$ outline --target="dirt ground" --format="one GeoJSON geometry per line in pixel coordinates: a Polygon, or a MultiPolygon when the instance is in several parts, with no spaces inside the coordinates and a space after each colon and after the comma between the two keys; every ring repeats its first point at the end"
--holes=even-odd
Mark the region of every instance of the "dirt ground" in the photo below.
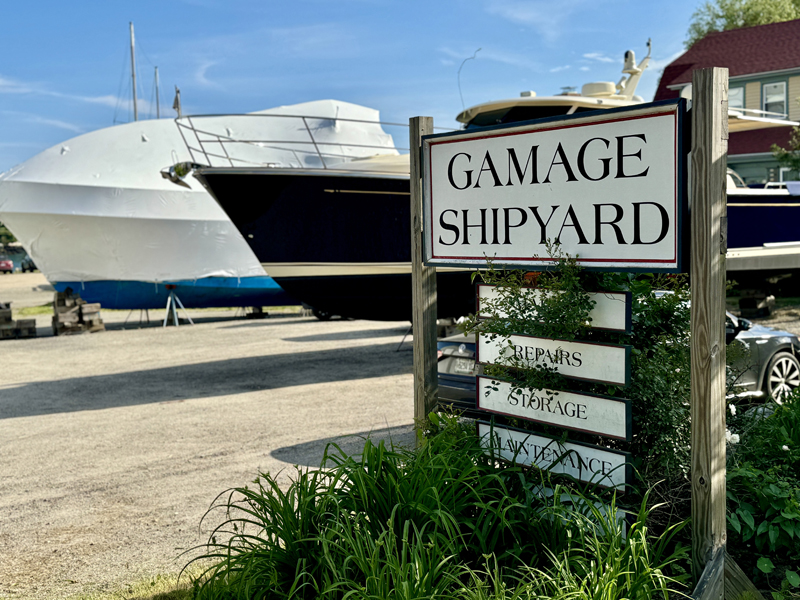
{"type": "MultiPolygon", "coordinates": [[[[190,311],[198,325],[162,328],[163,311],[151,311],[152,326],[137,328],[139,312],[102,311],[109,330],[101,333],[52,337],[49,314],[36,317],[40,338],[0,341],[0,556],[0,599],[60,599],[79,592],[115,589],[127,582],[179,570],[186,562],[181,552],[207,540],[208,526],[200,527],[201,518],[219,492],[251,482],[260,471],[279,472],[285,482],[296,466],[318,466],[326,444],[334,439],[355,451],[359,436],[370,435],[408,445],[413,443],[412,355],[408,324],[333,320],[325,323],[309,317],[278,315],[262,320],[248,320],[228,312],[190,311]]],[[[12,307],[36,306],[52,300],[52,291],[40,274],[0,275],[0,300],[13,302],[12,307]]]]}

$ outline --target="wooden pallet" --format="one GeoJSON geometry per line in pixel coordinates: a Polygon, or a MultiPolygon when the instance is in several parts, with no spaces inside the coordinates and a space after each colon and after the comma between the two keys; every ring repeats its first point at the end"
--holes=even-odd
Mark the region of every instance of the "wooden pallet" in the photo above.
{"type": "Polygon", "coordinates": [[[36,319],[22,319],[16,321],[16,337],[21,339],[37,337],[36,319]]]}

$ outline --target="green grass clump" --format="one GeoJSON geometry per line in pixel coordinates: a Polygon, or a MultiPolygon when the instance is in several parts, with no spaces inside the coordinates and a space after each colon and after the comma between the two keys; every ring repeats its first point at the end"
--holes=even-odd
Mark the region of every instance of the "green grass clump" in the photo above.
{"type": "Polygon", "coordinates": [[[48,303],[39,306],[31,307],[25,307],[18,310],[15,309],[14,312],[17,316],[24,317],[41,315],[48,314],[53,314],[53,307],[52,303],[48,303]]]}
{"type": "Polygon", "coordinates": [[[686,550],[674,544],[675,527],[656,537],[647,530],[647,496],[629,526],[618,518],[613,494],[602,502],[590,493],[548,483],[541,473],[490,459],[484,452],[472,426],[461,425],[455,417],[435,418],[439,431],[414,451],[366,441],[361,455],[350,456],[331,444],[320,469],[300,471],[285,491],[270,474],[261,474],[252,487],[236,488],[220,496],[205,518],[220,510],[225,515],[197,560],[210,560],[214,563],[194,582],[197,599],[246,599],[259,598],[333,599],[500,598],[665,598],[671,588],[679,588],[682,575],[671,567],[686,556],[686,550]]]}

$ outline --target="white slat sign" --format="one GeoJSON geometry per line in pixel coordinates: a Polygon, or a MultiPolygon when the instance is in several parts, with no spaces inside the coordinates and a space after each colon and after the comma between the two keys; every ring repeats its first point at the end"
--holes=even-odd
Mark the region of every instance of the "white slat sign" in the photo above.
{"type": "Polygon", "coordinates": [[[531,368],[542,366],[556,369],[558,373],[567,377],[596,382],[625,386],[630,384],[630,358],[631,346],[560,340],[523,335],[512,335],[507,337],[491,334],[482,333],[478,335],[477,354],[477,362],[484,364],[497,364],[514,367],[531,368]]]}
{"type": "Polygon", "coordinates": [[[594,446],[569,442],[562,442],[530,432],[495,426],[482,422],[478,422],[478,433],[485,449],[492,449],[501,458],[523,465],[533,466],[556,473],[570,475],[581,481],[624,490],[626,482],[627,454],[594,446]]]}
{"type": "Polygon", "coordinates": [[[682,126],[685,108],[681,101],[638,106],[549,121],[424,136],[423,141],[423,206],[426,265],[485,266],[490,259],[497,266],[548,266],[556,260],[548,255],[547,241],[560,242],[562,251],[574,257],[585,267],[678,272],[682,270],[682,225],[686,184],[682,126]]]}
{"type": "MultiPolygon", "coordinates": [[[[592,328],[629,333],[631,325],[631,293],[594,292],[588,294],[589,298],[596,303],[589,314],[592,328]]],[[[503,318],[507,315],[502,312],[487,313],[487,303],[494,303],[501,295],[503,287],[485,284],[478,284],[478,308],[477,315],[479,319],[495,316],[503,318]]],[[[538,288],[521,288],[519,291],[522,296],[538,303],[546,291],[538,288]]],[[[536,318],[535,314],[531,314],[529,318],[536,318]]]]}
{"type": "Polygon", "coordinates": [[[510,382],[478,375],[476,389],[476,404],[479,409],[494,413],[598,435],[629,441],[631,436],[631,410],[629,401],[594,395],[562,391],[556,392],[545,390],[514,387],[510,382]]]}

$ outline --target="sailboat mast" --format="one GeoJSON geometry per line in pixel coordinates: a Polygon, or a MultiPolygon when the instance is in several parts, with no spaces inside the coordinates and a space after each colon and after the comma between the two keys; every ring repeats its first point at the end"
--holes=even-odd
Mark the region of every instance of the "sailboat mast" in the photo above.
{"type": "Polygon", "coordinates": [[[160,118],[160,112],[159,89],[159,85],[158,68],[159,67],[155,66],[155,91],[156,101],[157,119],[160,118]]]}
{"type": "Polygon", "coordinates": [[[137,93],[136,92],[136,77],[135,54],[134,27],[132,22],[130,22],[130,38],[131,60],[133,95],[133,101],[134,121],[138,121],[137,93]]]}

